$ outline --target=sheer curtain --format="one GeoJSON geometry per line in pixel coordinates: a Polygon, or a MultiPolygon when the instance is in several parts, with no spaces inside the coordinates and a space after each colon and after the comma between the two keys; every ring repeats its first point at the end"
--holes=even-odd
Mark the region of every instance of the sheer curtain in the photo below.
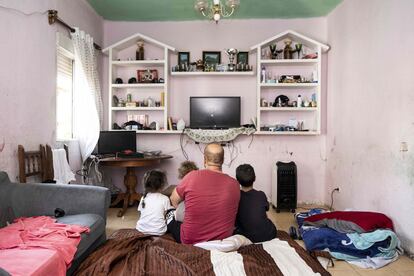
{"type": "Polygon", "coordinates": [[[70,34],[73,42],[75,55],[75,66],[74,103],[74,133],[79,142],[80,151],[83,162],[89,157],[97,143],[103,118],[103,108],[97,66],[97,58],[92,37],[84,32],[76,28],[75,32],[70,34]]]}

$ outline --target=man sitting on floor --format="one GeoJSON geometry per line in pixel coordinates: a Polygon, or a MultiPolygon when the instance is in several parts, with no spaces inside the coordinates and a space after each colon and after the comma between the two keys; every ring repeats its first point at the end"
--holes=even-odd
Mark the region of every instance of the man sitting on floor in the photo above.
{"type": "Polygon", "coordinates": [[[170,198],[173,206],[176,208],[181,201],[185,201],[185,215],[183,223],[176,221],[171,215],[167,225],[168,231],[172,234],[176,241],[186,244],[194,244],[199,242],[224,239],[232,235],[240,198],[240,190],[238,182],[236,180],[222,172],[222,166],[224,159],[224,149],[218,144],[210,144],[205,148],[204,155],[204,163],[205,169],[193,171],[186,175],[181,182],[173,192],[170,198]]]}

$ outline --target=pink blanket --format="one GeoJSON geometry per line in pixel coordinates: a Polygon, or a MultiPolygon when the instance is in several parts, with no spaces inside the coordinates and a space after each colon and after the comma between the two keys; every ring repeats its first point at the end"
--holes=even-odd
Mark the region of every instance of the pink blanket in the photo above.
{"type": "Polygon", "coordinates": [[[42,216],[40,217],[20,218],[15,220],[13,224],[0,229],[0,266],[13,275],[66,275],[66,271],[72,261],[80,241],[80,237],[81,233],[89,233],[89,228],[81,226],[56,223],[56,219],[50,217],[42,216]]]}

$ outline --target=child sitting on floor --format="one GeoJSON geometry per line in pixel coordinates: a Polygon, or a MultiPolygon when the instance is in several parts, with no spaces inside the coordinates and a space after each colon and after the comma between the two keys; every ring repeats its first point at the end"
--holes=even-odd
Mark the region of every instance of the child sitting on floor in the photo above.
{"type": "Polygon", "coordinates": [[[255,173],[253,167],[248,164],[244,164],[237,167],[236,172],[236,178],[241,186],[241,194],[238,211],[236,219],[236,229],[235,234],[240,234],[250,239],[253,243],[267,241],[275,238],[277,233],[275,225],[268,218],[266,213],[269,209],[269,204],[266,196],[264,192],[253,189],[253,184],[256,179],[255,173]]]}
{"type": "MultiPolygon", "coordinates": [[[[182,162],[178,170],[178,177],[180,180],[184,178],[187,174],[191,172],[191,171],[198,170],[198,168],[196,164],[192,161],[185,161],[183,162],[182,162]]],[[[182,201],[177,207],[176,211],[175,212],[175,220],[180,222],[184,222],[185,206],[184,201],[182,201]]]]}
{"type": "Polygon", "coordinates": [[[144,234],[155,235],[163,235],[167,230],[165,215],[166,211],[172,208],[168,197],[160,193],[165,185],[166,183],[166,174],[158,170],[152,170],[145,173],[143,180],[145,191],[143,197],[142,197],[137,210],[140,211],[140,217],[137,222],[136,229],[144,234]]]}

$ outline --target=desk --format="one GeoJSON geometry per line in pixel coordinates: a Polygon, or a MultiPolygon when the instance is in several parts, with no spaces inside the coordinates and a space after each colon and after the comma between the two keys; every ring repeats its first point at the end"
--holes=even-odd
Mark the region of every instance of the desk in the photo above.
{"type": "Polygon", "coordinates": [[[159,156],[148,157],[140,158],[120,158],[118,157],[104,158],[100,160],[99,164],[105,166],[126,168],[126,173],[124,177],[124,184],[126,188],[126,192],[118,194],[116,199],[111,206],[115,206],[116,205],[123,200],[123,208],[118,212],[117,216],[122,217],[127,210],[128,204],[133,204],[136,200],[138,203],[141,198],[141,195],[135,191],[138,181],[134,169],[138,167],[142,167],[151,166],[159,164],[163,160],[173,158],[169,155],[161,155],[159,156]]]}

